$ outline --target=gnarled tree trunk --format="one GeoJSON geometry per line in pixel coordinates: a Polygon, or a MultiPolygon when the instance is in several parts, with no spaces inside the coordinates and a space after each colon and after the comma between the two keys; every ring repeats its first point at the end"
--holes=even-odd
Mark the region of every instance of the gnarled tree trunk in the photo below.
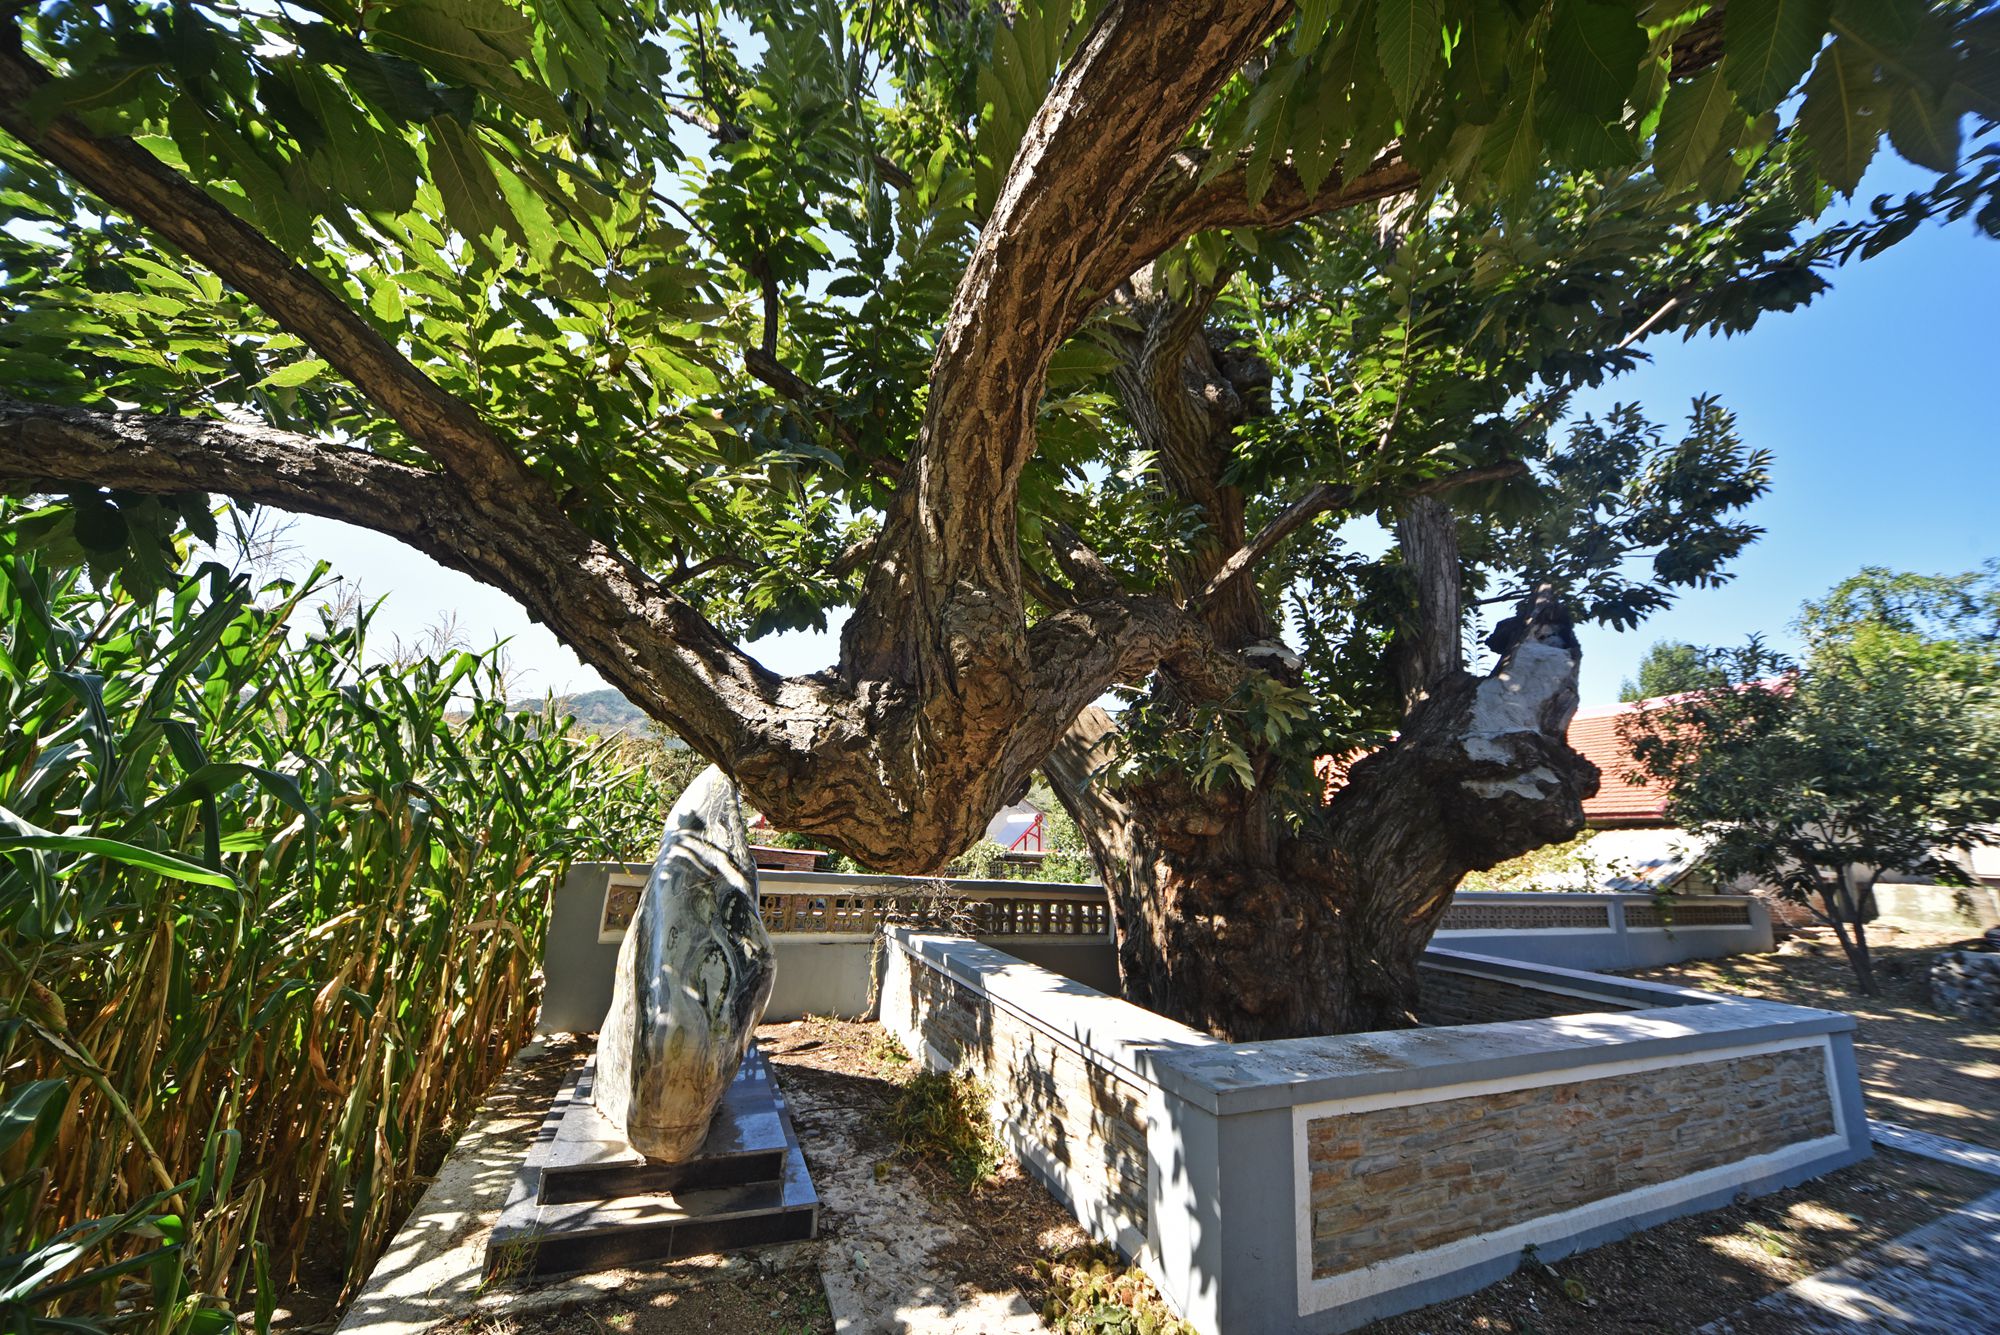
{"type": "MultiPolygon", "coordinates": [[[[1462,876],[1574,834],[1582,825],[1581,801],[1596,791],[1597,770],[1566,745],[1581,656],[1565,611],[1547,594],[1530,599],[1490,642],[1500,661],[1485,678],[1463,668],[1462,568],[1453,511],[1441,495],[1415,495],[1400,510],[1396,529],[1408,609],[1390,655],[1405,713],[1395,742],[1352,763],[1322,805],[1294,824],[1265,782],[1268,755],[1251,755],[1252,785],[1199,788],[1188,774],[1153,771],[1140,779],[1112,780],[1117,724],[1100,708],[1085,709],[1044,766],[1058,795],[1084,832],[1111,896],[1122,983],[1128,1000],[1238,1041],[1402,1026],[1415,1022],[1419,959],[1462,876]]],[[[1202,327],[1205,302],[1175,303],[1151,291],[1142,273],[1117,294],[1131,318],[1116,385],[1143,443],[1160,458],[1162,485],[1204,513],[1206,539],[1175,566],[1176,593],[1195,607],[1229,672],[1168,654],[1155,672],[1154,701],[1182,714],[1221,702],[1251,673],[1291,674],[1253,581],[1231,572],[1230,556],[1249,547],[1244,496],[1224,483],[1234,430],[1263,407],[1269,371],[1239,351],[1217,350],[1202,327]]],[[[1296,522],[1287,511],[1265,531],[1296,522]]]]}
{"type": "Polygon", "coordinates": [[[1123,987],[1128,1000],[1236,1041],[1402,1027],[1415,1021],[1419,960],[1463,875],[1573,834],[1582,824],[1581,802],[1597,789],[1597,771],[1563,740],[1576,704],[1577,647],[1561,610],[1548,605],[1525,615],[1521,639],[1486,678],[1457,670],[1414,708],[1395,743],[1356,762],[1322,808],[1294,831],[1281,817],[1268,794],[1231,787],[1202,792],[1183,778],[1155,778],[1120,786],[1105,781],[1117,726],[1100,708],[1085,711],[1045,767],[1059,796],[1087,836],[1111,897],[1123,987]]]}

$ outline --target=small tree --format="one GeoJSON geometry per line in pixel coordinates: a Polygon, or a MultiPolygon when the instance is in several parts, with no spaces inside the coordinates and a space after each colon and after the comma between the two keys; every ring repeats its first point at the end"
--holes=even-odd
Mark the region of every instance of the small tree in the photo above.
{"type": "Polygon", "coordinates": [[[1688,643],[1662,640],[1654,643],[1640,664],[1634,679],[1628,679],[1621,684],[1620,701],[1629,703],[1702,689],[1716,684],[1715,673],[1699,647],[1688,643]]]}
{"type": "Polygon", "coordinates": [[[1947,883],[1963,883],[1965,873],[1949,855],[1978,841],[2000,817],[2000,690],[2000,565],[1956,577],[1922,577],[1870,569],[1836,587],[1824,602],[1806,606],[1800,624],[1807,651],[1796,664],[1753,641],[1740,651],[1704,651],[1700,661],[1722,684],[1667,706],[1640,710],[1623,729],[1643,774],[1672,785],[1667,814],[1679,825],[1714,839],[1711,857],[1719,876],[1751,875],[1776,885],[1834,928],[1864,993],[1876,993],[1866,935],[1876,879],[1890,871],[1933,875],[1947,883]]]}

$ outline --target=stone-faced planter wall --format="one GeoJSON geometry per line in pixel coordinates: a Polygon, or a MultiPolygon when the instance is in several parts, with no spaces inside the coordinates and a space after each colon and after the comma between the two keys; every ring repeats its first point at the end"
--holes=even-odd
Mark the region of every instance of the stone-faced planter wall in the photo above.
{"type": "Polygon", "coordinates": [[[1091,1231],[1142,1262],[1180,1312],[1204,1333],[1333,1332],[1477,1288],[1513,1269],[1530,1243],[1547,1259],[1674,1217],[1788,1185],[1866,1156],[1868,1144],[1847,1016],[1444,951],[1426,957],[1429,1016],[1448,1028],[1230,1045],[970,940],[892,929],[881,1002],[881,1022],[932,1068],[970,1067],[992,1088],[994,1118],[1008,1144],[1091,1231]],[[1449,1024],[1478,1014],[1497,1022],[1449,1024]]]}

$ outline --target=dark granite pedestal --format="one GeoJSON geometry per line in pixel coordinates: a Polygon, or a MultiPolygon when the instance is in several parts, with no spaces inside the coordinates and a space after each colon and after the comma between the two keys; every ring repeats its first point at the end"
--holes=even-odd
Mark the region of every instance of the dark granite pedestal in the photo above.
{"type": "Polygon", "coordinates": [[[700,1151],[676,1165],[651,1162],[635,1152],[589,1101],[596,1058],[586,1059],[560,1090],[521,1168],[488,1243],[486,1267],[489,1277],[533,1277],[593,1270],[812,1238],[816,1234],[818,1199],[783,1100],[760,1050],[753,1045],[720,1105],[700,1151]]]}

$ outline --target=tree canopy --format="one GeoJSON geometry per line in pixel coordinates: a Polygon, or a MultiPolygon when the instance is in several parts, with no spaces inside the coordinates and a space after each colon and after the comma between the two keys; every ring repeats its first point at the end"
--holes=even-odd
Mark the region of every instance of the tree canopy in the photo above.
{"type": "Polygon", "coordinates": [[[1061,790],[1102,866],[1167,867],[1182,853],[1111,833],[1129,814],[1227,850],[1229,906],[1153,905],[1219,936],[1230,913],[1261,914],[1267,941],[1300,934],[1282,910],[1290,864],[1338,866],[1384,887],[1382,923],[1428,924],[1459,874],[1572,830],[1589,769],[1563,747],[1581,618],[1628,626],[1681,592],[1723,579],[1766,462],[1708,399],[1676,430],[1635,405],[1571,423],[1569,394],[1633,364],[1646,337],[1747,324],[1812,298],[1832,264],[1891,245],[1927,218],[1970,216],[1999,233],[1995,5],[1911,0],[1187,0],[867,0],[414,0],[272,4],[55,0],[0,26],[0,189],[18,221],[0,233],[0,485],[60,495],[36,535],[72,557],[157,581],[173,529],[204,522],[207,492],[365,523],[512,593],[616,687],[734,775],[765,814],[886,869],[930,871],[964,848],[1061,744],[1079,761],[1061,790]],[[1936,185],[1817,235],[1808,224],[1860,178],[1884,139],[1936,185]],[[740,640],[845,615],[835,668],[785,679],[753,660],[740,640]],[[1534,689],[1495,715],[1463,663],[1470,609],[1529,600],[1497,638],[1492,692],[1534,689]],[[1398,735],[1329,804],[1313,761],[1398,735]],[[1394,823],[1444,831],[1422,868],[1388,866],[1394,823]],[[1089,706],[1113,686],[1135,692],[1112,740],[1089,706]],[[1394,533],[1387,556],[1343,540],[1353,519],[1394,533]]]}
{"type": "Polygon", "coordinates": [[[1719,675],[1706,664],[1703,652],[1699,647],[1685,642],[1661,640],[1654,643],[1641,661],[1635,677],[1621,683],[1620,702],[1631,703],[1691,691],[1718,684],[1719,675]]]}

